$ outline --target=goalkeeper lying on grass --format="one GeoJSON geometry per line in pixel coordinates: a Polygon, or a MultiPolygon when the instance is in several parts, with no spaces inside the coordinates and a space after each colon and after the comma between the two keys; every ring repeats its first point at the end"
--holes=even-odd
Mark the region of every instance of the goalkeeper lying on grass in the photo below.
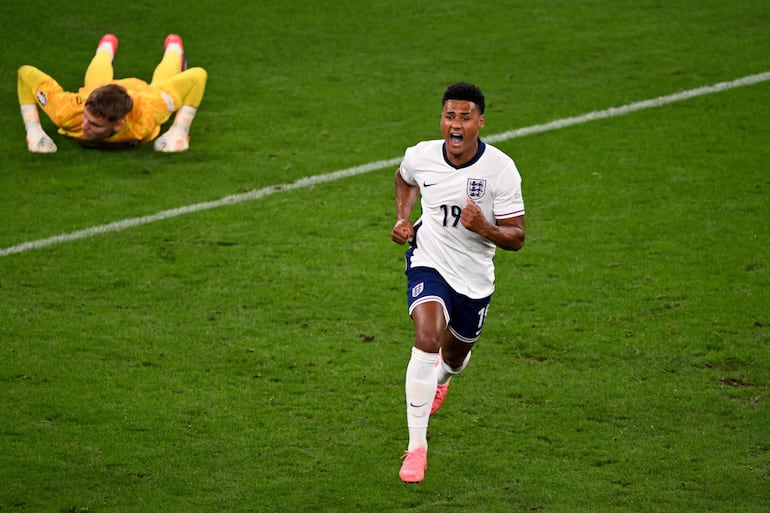
{"type": "Polygon", "coordinates": [[[167,132],[154,141],[154,150],[165,152],[179,152],[188,149],[190,125],[203,98],[207,77],[206,71],[199,67],[187,69],[182,40],[178,35],[170,34],[165,38],[163,58],[155,69],[150,84],[136,78],[113,79],[113,59],[118,47],[118,40],[113,34],[106,34],[100,41],[95,54],[86,71],[84,85],[77,93],[67,92],[50,76],[32,66],[25,65],[18,69],[18,95],[22,117],[25,125],[27,145],[30,152],[41,153],[57,152],[57,146],[41,127],[37,109],[38,105],[59,128],[60,134],[73,138],[85,147],[108,148],[128,148],[149,142],[157,137],[163,124],[176,112],[174,122],[167,132]]]}

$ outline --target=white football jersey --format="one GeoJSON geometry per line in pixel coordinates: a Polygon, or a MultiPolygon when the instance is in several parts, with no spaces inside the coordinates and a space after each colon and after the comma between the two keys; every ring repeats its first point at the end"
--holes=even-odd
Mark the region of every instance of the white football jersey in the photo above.
{"type": "Polygon", "coordinates": [[[421,142],[407,149],[399,170],[401,176],[407,184],[419,187],[421,198],[421,214],[415,225],[414,249],[411,258],[411,267],[425,266],[436,269],[456,292],[477,299],[491,295],[494,290],[494,258],[496,244],[465,228],[460,221],[461,212],[469,198],[482,210],[487,220],[494,224],[496,220],[521,216],[525,213],[521,187],[521,177],[512,159],[498,149],[479,141],[479,150],[473,159],[457,169],[445,159],[443,139],[421,142]]]}

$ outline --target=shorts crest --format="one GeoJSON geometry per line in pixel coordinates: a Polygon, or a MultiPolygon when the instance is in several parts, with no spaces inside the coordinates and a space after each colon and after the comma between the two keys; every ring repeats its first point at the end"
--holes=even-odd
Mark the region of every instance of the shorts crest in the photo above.
{"type": "Polygon", "coordinates": [[[486,189],[487,180],[485,179],[468,178],[467,183],[467,196],[472,200],[479,200],[485,195],[486,189]]]}
{"type": "Polygon", "coordinates": [[[417,297],[421,294],[424,289],[424,283],[422,282],[413,287],[411,292],[412,296],[413,297],[417,297]]]}
{"type": "Polygon", "coordinates": [[[44,108],[47,104],[47,96],[45,92],[43,91],[38,91],[36,95],[37,100],[39,104],[44,108]]]}

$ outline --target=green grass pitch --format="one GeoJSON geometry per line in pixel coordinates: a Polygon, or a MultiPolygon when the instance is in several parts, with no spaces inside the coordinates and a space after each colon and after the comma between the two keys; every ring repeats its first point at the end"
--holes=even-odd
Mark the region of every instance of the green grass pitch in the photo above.
{"type": "Polygon", "coordinates": [[[255,199],[0,256],[0,512],[516,512],[764,512],[770,503],[770,84],[766,81],[618,116],[495,143],[514,158],[524,178],[528,239],[521,253],[497,253],[498,285],[484,334],[467,369],[453,384],[445,406],[430,422],[430,464],[423,484],[406,486],[397,477],[406,442],[402,381],[413,336],[404,301],[403,249],[388,240],[393,221],[392,166],[302,187],[274,187],[396,157],[419,140],[439,137],[440,94],[449,82],[469,79],[487,93],[486,136],[498,134],[770,71],[770,5],[765,1],[439,1],[130,2],[107,7],[91,0],[70,5],[43,0],[1,6],[0,85],[0,250],[253,191],[271,191],[255,199]],[[149,79],[169,31],[183,35],[189,63],[210,72],[206,97],[192,127],[190,151],[177,155],[157,154],[149,146],[128,152],[86,151],[58,135],[45,117],[42,125],[60,146],[57,155],[29,155],[16,99],[15,68],[30,63],[52,74],[67,89],[77,88],[102,33],[119,35],[116,75],[149,79]]]}

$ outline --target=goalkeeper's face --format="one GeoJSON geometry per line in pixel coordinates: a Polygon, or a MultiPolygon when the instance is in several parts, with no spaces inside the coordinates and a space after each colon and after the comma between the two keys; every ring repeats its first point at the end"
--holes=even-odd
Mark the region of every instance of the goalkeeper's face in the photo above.
{"type": "Polygon", "coordinates": [[[85,107],[83,113],[83,119],[81,127],[85,139],[95,141],[105,139],[117,133],[122,127],[124,123],[123,119],[114,122],[110,121],[105,118],[95,115],[89,111],[88,107],[85,107]]]}

